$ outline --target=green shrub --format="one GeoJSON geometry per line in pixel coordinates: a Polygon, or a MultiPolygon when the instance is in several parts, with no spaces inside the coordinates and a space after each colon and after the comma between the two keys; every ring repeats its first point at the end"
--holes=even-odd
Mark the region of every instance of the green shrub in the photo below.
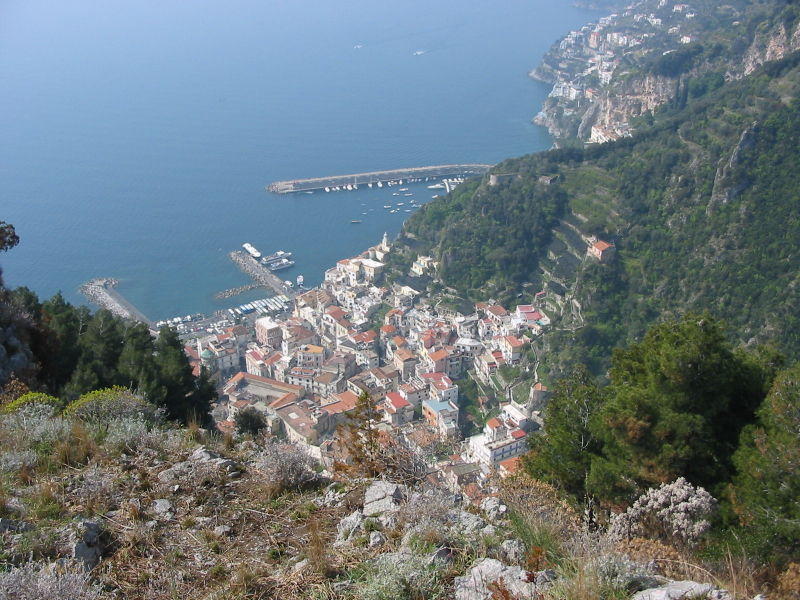
{"type": "Polygon", "coordinates": [[[0,408],[0,413],[6,414],[15,413],[24,406],[39,405],[52,407],[54,413],[59,411],[63,408],[63,404],[61,400],[53,396],[47,394],[36,392],[29,392],[1,407],[0,408]]]}
{"type": "Polygon", "coordinates": [[[156,407],[127,389],[119,386],[98,390],[84,394],[67,406],[64,411],[65,415],[74,416],[86,422],[106,422],[116,419],[138,417],[151,422],[159,421],[160,414],[156,407]]]}

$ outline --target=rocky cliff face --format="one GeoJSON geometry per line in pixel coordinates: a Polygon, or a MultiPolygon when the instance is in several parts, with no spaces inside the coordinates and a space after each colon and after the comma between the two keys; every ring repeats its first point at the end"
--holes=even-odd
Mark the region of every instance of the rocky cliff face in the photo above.
{"type": "Polygon", "coordinates": [[[671,99],[675,93],[677,81],[668,77],[648,75],[641,78],[610,86],[602,94],[593,104],[592,110],[585,112],[578,133],[580,138],[591,143],[598,143],[623,137],[631,133],[631,120],[657,108],[671,99]]]}
{"type": "Polygon", "coordinates": [[[748,75],[760,66],[770,61],[782,59],[788,54],[800,49],[800,27],[795,28],[790,34],[783,23],[775,28],[765,33],[757,33],[753,41],[746,51],[739,76],[748,75]]]}
{"type": "MultiPolygon", "coordinates": [[[[800,49],[800,26],[790,25],[776,13],[769,21],[767,17],[744,46],[733,44],[710,57],[702,52],[702,45],[715,31],[705,31],[688,37],[701,51],[696,63],[676,76],[655,75],[648,66],[657,55],[683,51],[685,40],[680,43],[671,38],[658,42],[645,41],[634,49],[615,46],[598,46],[596,41],[588,42],[591,30],[598,31],[601,25],[594,24],[584,27],[581,35],[572,34],[553,47],[540,65],[529,74],[532,78],[553,84],[554,88],[534,122],[547,128],[556,140],[576,139],[590,143],[600,143],[621,138],[632,134],[631,120],[659,107],[675,98],[679,90],[691,79],[712,72],[724,73],[726,80],[740,79],[767,62],[781,59],[800,49]],[[606,66],[604,83],[591,82],[586,76],[590,72],[600,73],[603,62],[606,66]]],[[[615,24],[623,31],[622,22],[615,24]]]]}

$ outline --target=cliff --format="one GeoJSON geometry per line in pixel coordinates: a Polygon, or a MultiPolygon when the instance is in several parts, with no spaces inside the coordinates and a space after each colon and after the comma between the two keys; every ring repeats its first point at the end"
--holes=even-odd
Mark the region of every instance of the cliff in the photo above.
{"type": "Polygon", "coordinates": [[[728,81],[748,75],[761,65],[784,57],[800,47],[800,31],[794,9],[777,2],[753,4],[739,2],[721,7],[713,3],[697,2],[690,5],[650,0],[644,0],[567,35],[554,46],[530,75],[539,80],[553,84],[553,90],[533,122],[547,127],[559,146],[574,140],[587,143],[600,143],[629,136],[637,126],[637,119],[648,116],[668,104],[684,105],[689,95],[701,95],[728,81]]]}

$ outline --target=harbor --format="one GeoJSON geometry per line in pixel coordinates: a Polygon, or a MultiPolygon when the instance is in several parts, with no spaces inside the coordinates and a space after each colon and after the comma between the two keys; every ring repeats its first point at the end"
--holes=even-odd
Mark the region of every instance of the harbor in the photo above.
{"type": "Polygon", "coordinates": [[[230,259],[239,267],[242,272],[249,276],[258,284],[272,290],[277,295],[285,294],[292,298],[295,294],[293,290],[282,280],[266,267],[261,264],[258,260],[249,254],[243,251],[233,251],[229,253],[230,259]]]}
{"type": "Polygon", "coordinates": [[[277,181],[270,184],[266,187],[267,192],[282,194],[298,192],[331,191],[346,191],[357,190],[358,186],[379,187],[394,185],[402,185],[409,182],[420,182],[429,181],[441,178],[464,178],[484,175],[494,165],[484,164],[452,164],[379,171],[314,178],[277,181]]]}

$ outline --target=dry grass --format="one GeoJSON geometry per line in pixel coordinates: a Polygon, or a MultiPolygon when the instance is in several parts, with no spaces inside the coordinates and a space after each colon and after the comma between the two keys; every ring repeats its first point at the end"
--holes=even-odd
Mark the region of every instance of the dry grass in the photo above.
{"type": "Polygon", "coordinates": [[[784,571],[777,577],[776,596],[781,600],[800,600],[800,563],[790,563],[784,571]]]}
{"type": "Polygon", "coordinates": [[[58,465],[67,466],[78,466],[87,464],[97,451],[97,446],[87,430],[82,423],[78,421],[74,421],[71,426],[70,432],[68,438],[63,440],[58,441],[55,445],[52,458],[58,465]]]}

